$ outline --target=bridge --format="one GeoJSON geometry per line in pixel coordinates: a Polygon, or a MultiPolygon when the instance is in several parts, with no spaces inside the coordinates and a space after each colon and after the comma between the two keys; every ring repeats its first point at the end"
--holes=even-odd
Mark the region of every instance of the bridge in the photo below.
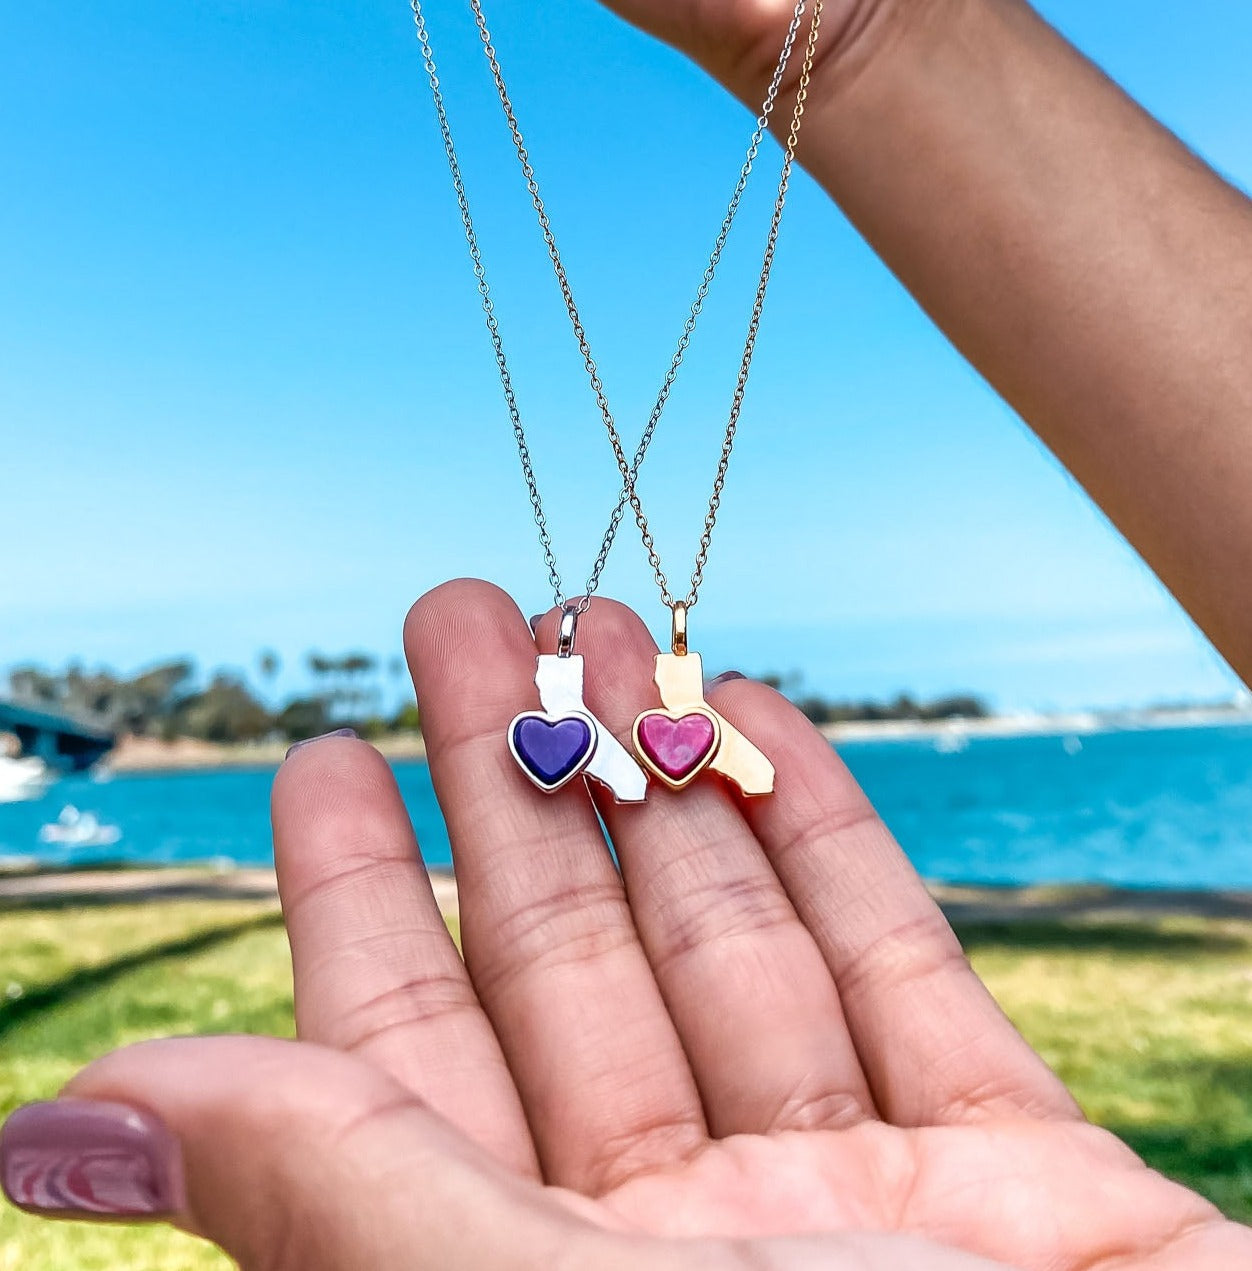
{"type": "Polygon", "coordinates": [[[116,738],[112,732],[71,717],[58,714],[41,705],[23,704],[0,699],[0,732],[16,735],[22,756],[41,758],[50,768],[71,772],[86,770],[105,756],[115,746],[116,738]]]}

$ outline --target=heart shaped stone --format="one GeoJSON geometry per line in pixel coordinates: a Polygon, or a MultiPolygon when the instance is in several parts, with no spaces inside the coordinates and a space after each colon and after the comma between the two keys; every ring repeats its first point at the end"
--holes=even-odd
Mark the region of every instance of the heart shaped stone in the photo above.
{"type": "Polygon", "coordinates": [[[553,792],[574,778],[589,762],[594,751],[595,735],[590,723],[583,717],[576,715],[551,718],[540,713],[526,713],[515,718],[510,730],[511,749],[520,766],[536,785],[548,792],[553,792]]]}
{"type": "Polygon", "coordinates": [[[642,714],[636,724],[635,733],[640,753],[654,770],[672,785],[682,786],[695,777],[712,759],[718,740],[716,725],[711,717],[701,712],[694,712],[677,717],[662,710],[642,714]]]}

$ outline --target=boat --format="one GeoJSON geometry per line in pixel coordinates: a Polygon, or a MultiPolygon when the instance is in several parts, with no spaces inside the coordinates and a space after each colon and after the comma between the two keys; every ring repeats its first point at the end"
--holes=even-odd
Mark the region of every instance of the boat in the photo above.
{"type": "Polygon", "coordinates": [[[37,800],[43,795],[53,780],[53,776],[43,761],[37,758],[16,758],[0,755],[0,804],[37,800]]]}
{"type": "Polygon", "coordinates": [[[934,735],[932,744],[935,751],[940,754],[947,755],[963,754],[968,748],[970,743],[968,734],[960,723],[953,721],[945,724],[942,729],[934,735]]]}
{"type": "Polygon", "coordinates": [[[122,832],[119,827],[102,823],[94,813],[81,811],[73,805],[65,805],[56,821],[45,825],[39,831],[38,836],[40,843],[74,848],[112,846],[122,838],[122,832]]]}

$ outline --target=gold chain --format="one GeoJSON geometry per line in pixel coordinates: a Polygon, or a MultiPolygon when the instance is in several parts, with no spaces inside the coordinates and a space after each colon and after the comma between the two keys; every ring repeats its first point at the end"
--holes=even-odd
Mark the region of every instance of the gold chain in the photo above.
{"type": "Polygon", "coordinates": [[[662,415],[718,266],[779,92],[808,0],[797,0],[782,54],[771,83],[728,211],[673,359],[632,463],[625,452],[551,226],[480,0],[469,0],[487,59],[584,363],[624,483],[585,591],[576,606],[566,604],[446,112],[420,0],[410,0],[481,297],[536,521],[558,606],[585,613],[597,586],[626,506],[630,502],[663,602],[672,612],[677,604],[692,608],[697,602],[744,401],[792,174],[814,64],[824,0],[813,0],[812,16],[768,238],[732,404],[689,591],[683,602],[673,597],[637,490],[638,473],[662,415]]]}

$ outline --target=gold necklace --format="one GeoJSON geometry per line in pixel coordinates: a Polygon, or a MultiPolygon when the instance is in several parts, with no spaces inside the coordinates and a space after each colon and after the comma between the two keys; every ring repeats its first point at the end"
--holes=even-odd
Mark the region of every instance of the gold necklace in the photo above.
{"type": "Polygon", "coordinates": [[[773,792],[774,770],[767,758],[704,701],[701,657],[687,647],[687,615],[698,599],[749,378],[793,168],[820,29],[823,0],[815,0],[775,205],[726,432],[687,596],[681,601],[672,596],[637,488],[638,473],[662,415],[709,290],[771,116],[808,2],[799,0],[729,208],[665,380],[633,461],[626,456],[571,288],[497,56],[481,0],[470,0],[477,28],[585,366],[624,484],[583,595],[574,603],[564,595],[443,98],[421,0],[410,0],[422,53],[506,401],[557,604],[563,610],[558,654],[540,655],[536,679],[543,710],[520,713],[509,727],[509,746],[522,771],[544,792],[556,792],[582,773],[603,782],[621,803],[642,800],[647,782],[621,746],[583,703],[583,659],[573,653],[577,621],[590,605],[627,503],[631,506],[664,603],[672,615],[672,653],[657,655],[655,678],[664,707],[641,712],[632,732],[636,752],[646,768],[673,789],[683,789],[707,768],[723,774],[747,796],[773,792]]]}

